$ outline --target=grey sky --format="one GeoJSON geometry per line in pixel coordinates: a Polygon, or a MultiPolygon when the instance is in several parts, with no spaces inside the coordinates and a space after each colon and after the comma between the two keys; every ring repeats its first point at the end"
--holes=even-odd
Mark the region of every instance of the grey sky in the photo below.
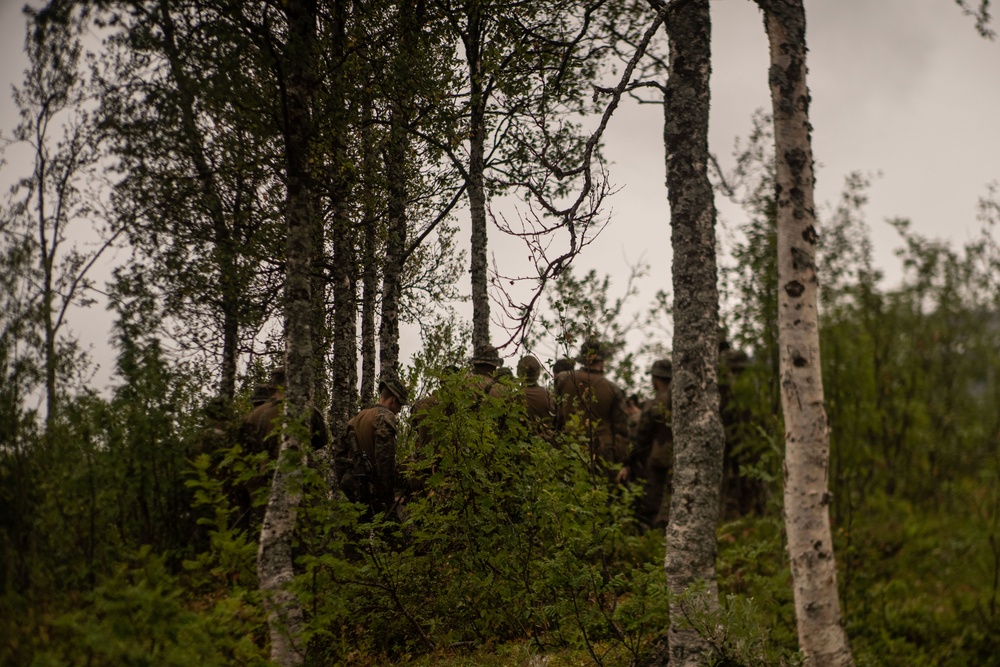
{"type": "MultiPolygon", "coordinates": [[[[817,204],[835,203],[847,172],[882,173],[872,184],[867,216],[875,245],[876,261],[891,281],[900,275],[892,250],[898,245],[896,235],[882,220],[896,216],[910,218],[917,232],[962,243],[978,232],[977,203],[989,183],[1000,179],[1000,43],[983,40],[952,0],[806,0],[814,150],[817,167],[817,204]]],[[[669,230],[664,181],[661,108],[624,104],[606,134],[607,155],[612,161],[612,180],[623,189],[611,202],[615,217],[602,236],[579,261],[581,270],[593,267],[617,276],[640,257],[656,265],[643,287],[645,301],[660,287],[669,288],[669,230]]],[[[734,140],[750,131],[752,112],[769,106],[767,82],[767,45],[759,12],[751,0],[713,0],[714,57],[711,148],[725,165],[730,164],[734,140]]],[[[21,0],[0,0],[0,81],[3,85],[0,124],[6,135],[17,119],[7,93],[24,69],[21,0]]],[[[493,229],[490,239],[499,265],[526,254],[493,229]]],[[[739,224],[739,212],[719,200],[723,232],[739,224]]],[[[103,335],[92,341],[103,346],[103,335]]]]}

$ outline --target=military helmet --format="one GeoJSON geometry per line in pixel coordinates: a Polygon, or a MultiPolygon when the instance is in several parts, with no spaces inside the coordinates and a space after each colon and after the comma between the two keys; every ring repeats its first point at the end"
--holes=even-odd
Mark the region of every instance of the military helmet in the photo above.
{"type": "Polygon", "coordinates": [[[517,367],[517,372],[518,376],[523,378],[530,382],[539,380],[542,368],[538,359],[532,355],[526,355],[519,360],[517,367]]]}
{"type": "Polygon", "coordinates": [[[379,391],[380,395],[385,389],[391,392],[399,401],[401,405],[406,405],[408,401],[408,393],[405,387],[397,378],[389,376],[384,376],[379,383],[379,391]]]}
{"type": "Polygon", "coordinates": [[[497,348],[491,345],[486,345],[478,347],[475,354],[470,361],[474,365],[488,365],[494,368],[498,368],[504,365],[503,359],[499,355],[497,348]]]}
{"type": "Polygon", "coordinates": [[[668,380],[672,379],[672,362],[668,359],[659,359],[654,362],[649,373],[654,377],[668,380]]]}
{"type": "Polygon", "coordinates": [[[254,391],[250,398],[251,405],[255,407],[262,405],[270,400],[275,394],[278,388],[269,384],[259,384],[255,386],[254,391]]]}
{"type": "Polygon", "coordinates": [[[286,385],[286,369],[284,365],[280,365],[271,370],[269,384],[276,387],[286,385]]]}
{"type": "Polygon", "coordinates": [[[595,337],[590,337],[582,344],[577,360],[584,364],[594,361],[602,361],[607,359],[609,355],[609,349],[607,344],[595,337]]]}
{"type": "Polygon", "coordinates": [[[568,357],[564,357],[557,360],[556,361],[553,366],[553,374],[557,375],[563,372],[574,370],[576,361],[568,357]]]}

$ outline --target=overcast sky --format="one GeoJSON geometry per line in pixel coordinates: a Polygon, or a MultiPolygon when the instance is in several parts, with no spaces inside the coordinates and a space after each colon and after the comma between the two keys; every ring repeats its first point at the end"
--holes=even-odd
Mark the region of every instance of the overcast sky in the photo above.
{"type": "MultiPolygon", "coordinates": [[[[806,0],[809,79],[812,101],[813,146],[817,169],[817,203],[822,217],[824,204],[835,203],[846,175],[853,170],[882,175],[873,181],[866,215],[875,245],[876,263],[892,281],[900,273],[892,252],[899,244],[885,218],[908,217],[917,232],[961,244],[978,234],[977,203],[990,182],[1000,180],[1000,42],[983,40],[952,0],[806,0]]],[[[669,224],[665,190],[661,107],[626,103],[612,122],[605,139],[614,182],[622,189],[610,203],[615,214],[608,228],[579,261],[580,270],[593,267],[622,278],[627,264],[642,259],[655,265],[643,287],[645,300],[670,284],[669,224]]],[[[711,149],[725,165],[731,165],[734,140],[749,133],[753,111],[770,106],[767,82],[767,46],[759,11],[750,0],[714,0],[711,149]]],[[[0,125],[6,134],[17,120],[7,93],[25,68],[20,0],[0,0],[0,78],[5,92],[0,109],[0,125]]],[[[493,230],[491,240],[499,265],[525,253],[493,230]]],[[[719,201],[723,231],[740,224],[739,212],[719,201]]],[[[103,336],[94,334],[92,343],[103,346],[103,336]]]]}

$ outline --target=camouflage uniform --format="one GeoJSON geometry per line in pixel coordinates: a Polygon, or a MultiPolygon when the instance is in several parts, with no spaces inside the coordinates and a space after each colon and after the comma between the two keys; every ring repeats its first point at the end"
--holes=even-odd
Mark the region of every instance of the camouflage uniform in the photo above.
{"type": "Polygon", "coordinates": [[[396,410],[406,403],[406,391],[396,379],[382,379],[379,389],[382,398],[378,404],[363,409],[349,421],[344,435],[341,439],[334,454],[334,472],[338,485],[350,501],[367,503],[373,513],[388,513],[394,507],[397,483],[396,452],[397,421],[396,410]],[[398,405],[386,400],[391,395],[396,397],[398,405]]]}
{"type": "Polygon", "coordinates": [[[345,483],[343,490],[353,502],[367,502],[375,512],[386,512],[393,504],[395,499],[396,481],[396,451],[397,417],[391,410],[381,405],[375,405],[362,410],[348,422],[346,439],[354,438],[356,442],[356,451],[361,456],[361,469],[367,471],[354,480],[356,487],[345,483]]]}
{"type": "Polygon", "coordinates": [[[625,410],[625,396],[622,390],[604,375],[603,371],[595,369],[596,361],[604,361],[605,347],[595,341],[587,341],[579,359],[583,365],[582,369],[563,372],[557,377],[554,388],[557,406],[556,417],[556,427],[564,431],[570,426],[572,416],[577,415],[589,440],[591,455],[592,470],[601,469],[612,479],[616,476],[606,465],[624,463],[629,451],[628,416],[625,410]]]}
{"type": "Polygon", "coordinates": [[[548,390],[537,385],[529,385],[524,388],[524,395],[527,413],[530,418],[545,423],[552,423],[555,413],[555,404],[548,390]]]}

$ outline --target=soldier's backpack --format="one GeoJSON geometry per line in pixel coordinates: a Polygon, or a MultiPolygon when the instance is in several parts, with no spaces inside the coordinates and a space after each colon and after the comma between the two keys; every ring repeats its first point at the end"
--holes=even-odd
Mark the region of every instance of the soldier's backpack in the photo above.
{"type": "Polygon", "coordinates": [[[334,457],[334,475],[338,487],[351,502],[370,504],[374,498],[374,489],[375,473],[374,468],[368,458],[359,446],[353,427],[348,426],[346,433],[342,437],[334,457]]]}

